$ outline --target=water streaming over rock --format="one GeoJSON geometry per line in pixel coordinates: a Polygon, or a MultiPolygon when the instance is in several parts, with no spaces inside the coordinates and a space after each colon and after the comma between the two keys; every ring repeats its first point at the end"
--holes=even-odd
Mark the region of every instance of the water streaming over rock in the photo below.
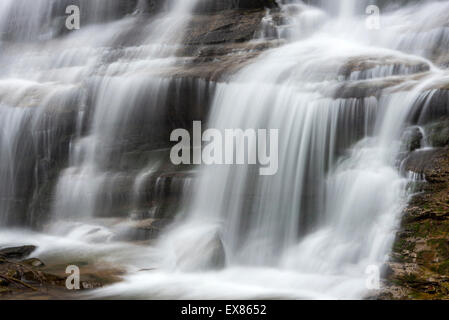
{"type": "Polygon", "coordinates": [[[29,231],[2,231],[1,242],[18,243],[27,240],[39,246],[41,254],[55,258],[65,245],[76,255],[99,257],[128,266],[130,273],[124,281],[94,292],[97,297],[197,298],[362,298],[368,293],[365,272],[369,266],[382,267],[387,258],[403,206],[410,191],[407,180],[418,178],[418,174],[400,171],[407,138],[421,135],[413,149],[427,147],[423,125],[446,111],[438,101],[446,99],[448,76],[444,68],[447,57],[446,1],[420,4],[387,11],[382,15],[380,31],[366,29],[365,7],[376,1],[278,1],[279,8],[268,10],[251,44],[270,41],[276,45],[224,80],[212,84],[205,80],[179,77],[190,58],[182,56],[184,35],[197,2],[176,0],[149,14],[150,1],[79,1],[84,24],[80,31],[69,33],[60,26],[68,1],[39,0],[31,10],[26,1],[4,1],[0,6],[1,49],[0,100],[0,226],[40,226],[40,234],[29,231]],[[166,161],[170,131],[187,120],[176,121],[187,105],[192,108],[211,103],[207,127],[221,129],[279,129],[279,164],[276,176],[260,176],[258,165],[201,166],[192,183],[191,172],[179,171],[166,161]],[[143,217],[146,224],[152,222],[165,207],[167,194],[184,200],[174,222],[149,247],[121,242],[127,234],[128,217],[143,217]],[[155,270],[133,273],[143,267],[155,270]]]}
{"type": "MultiPolygon", "coordinates": [[[[3,27],[6,53],[1,59],[6,69],[2,74],[2,89],[5,114],[9,110],[11,114],[2,118],[10,127],[3,127],[7,132],[1,137],[8,140],[2,145],[8,153],[16,152],[21,154],[5,155],[4,168],[6,197],[12,198],[14,190],[18,188],[15,179],[33,183],[33,176],[23,177],[33,169],[38,177],[41,163],[47,161],[61,161],[60,168],[68,161],[68,168],[54,174],[60,175],[55,191],[53,209],[54,217],[74,218],[93,217],[98,210],[109,211],[106,199],[100,199],[100,192],[107,194],[106,186],[118,185],[130,176],[110,169],[116,164],[114,155],[123,153],[132,137],[141,135],[147,144],[152,144],[152,136],[163,133],[164,128],[159,125],[165,111],[161,109],[174,86],[171,80],[158,77],[157,73],[175,62],[174,54],[193,5],[194,1],[167,2],[162,12],[150,20],[131,14],[142,6],[141,2],[125,1],[80,1],[81,19],[86,26],[78,32],[41,45],[31,43],[36,40],[57,37],[59,30],[48,23],[65,17],[65,8],[71,2],[42,0],[31,7],[27,1],[9,1],[2,12],[6,16],[3,27]],[[63,144],[65,151],[57,158],[49,152],[14,169],[17,161],[25,161],[27,153],[45,151],[63,144]],[[28,139],[18,141],[26,130],[30,130],[28,139]],[[68,124],[62,124],[56,117],[66,117],[68,124]],[[28,18],[22,24],[17,14],[28,18]],[[19,169],[24,171],[20,180],[17,176],[19,169]],[[27,49],[25,55],[20,52],[22,45],[27,49]],[[39,147],[36,143],[44,143],[48,146],[39,147]],[[30,123],[37,127],[30,129],[30,123]],[[121,16],[121,20],[112,20],[121,16]],[[141,130],[145,125],[146,131],[141,130]]],[[[14,220],[11,216],[14,212],[5,208],[2,213],[3,219],[14,220]]]]}

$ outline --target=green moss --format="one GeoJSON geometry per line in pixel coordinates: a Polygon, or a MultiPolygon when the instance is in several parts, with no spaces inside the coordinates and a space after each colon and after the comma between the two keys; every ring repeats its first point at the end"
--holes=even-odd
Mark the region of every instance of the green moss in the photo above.
{"type": "Polygon", "coordinates": [[[444,119],[430,124],[426,127],[427,138],[429,143],[434,147],[443,147],[449,145],[449,121],[448,119],[444,119]]]}
{"type": "Polygon", "coordinates": [[[410,229],[408,229],[412,232],[413,236],[413,237],[422,238],[427,238],[430,236],[439,236],[442,234],[441,231],[438,226],[435,225],[433,221],[429,220],[428,220],[421,222],[417,222],[410,225],[410,229]]]}
{"type": "Polygon", "coordinates": [[[405,231],[409,233],[414,237],[423,237],[429,234],[430,225],[428,221],[424,222],[426,223],[418,222],[411,223],[405,226],[405,231]]]}
{"type": "Polygon", "coordinates": [[[444,275],[449,275],[449,260],[447,260],[445,261],[439,265],[438,269],[437,270],[438,273],[444,275]]]}
{"type": "Polygon", "coordinates": [[[394,245],[394,251],[399,252],[406,250],[407,251],[413,251],[417,243],[403,239],[397,239],[397,240],[394,245]]]}
{"type": "Polygon", "coordinates": [[[418,278],[416,274],[412,273],[408,273],[403,276],[403,281],[404,281],[410,284],[418,281],[418,278]]]}
{"type": "Polygon", "coordinates": [[[437,253],[440,258],[445,259],[443,260],[449,259],[449,242],[445,239],[432,239],[427,241],[427,244],[433,248],[435,248],[437,253]]]}
{"type": "Polygon", "coordinates": [[[414,290],[409,294],[408,298],[410,299],[419,300],[427,300],[429,299],[429,295],[419,291],[414,290]]]}
{"type": "Polygon", "coordinates": [[[417,257],[418,261],[426,265],[434,261],[435,256],[434,252],[429,250],[425,250],[423,251],[418,252],[417,257]]]}

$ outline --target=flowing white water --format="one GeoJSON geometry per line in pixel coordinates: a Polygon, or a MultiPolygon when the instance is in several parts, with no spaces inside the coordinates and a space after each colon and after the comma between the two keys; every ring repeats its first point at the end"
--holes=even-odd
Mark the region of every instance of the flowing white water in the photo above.
{"type": "MultiPolygon", "coordinates": [[[[70,142],[68,167],[59,176],[52,209],[55,219],[77,220],[58,224],[51,236],[24,232],[17,241],[18,231],[1,232],[1,244],[31,243],[39,246],[39,255],[56,259],[61,250],[69,250],[72,256],[100,257],[109,262],[128,266],[130,273],[123,282],[93,292],[98,297],[176,298],[361,298],[368,293],[365,270],[370,266],[382,267],[387,258],[401,211],[407,200],[407,179],[400,175],[396,161],[400,150],[400,140],[414,106],[426,92],[447,83],[448,75],[431,64],[446,45],[447,31],[444,25],[448,3],[432,3],[399,10],[383,15],[381,31],[366,30],[363,14],[368,1],[321,1],[320,8],[307,6],[300,1],[289,0],[279,4],[288,21],[277,27],[269,13],[266,18],[276,32],[263,32],[262,36],[274,36],[286,39],[286,44],[263,54],[228,81],[217,86],[208,126],[224,130],[230,128],[279,129],[279,172],[274,176],[260,177],[256,166],[204,166],[178,220],[150,247],[112,242],[117,226],[107,227],[80,221],[113,209],[112,188],[128,178],[120,171],[109,170],[115,159],[113,146],[124,137],[145,108],[147,117],[159,121],[170,81],[152,75],[176,62],[175,52],[178,47],[195,1],[173,0],[169,9],[144,23],[133,15],[115,21],[111,18],[118,9],[103,10],[116,2],[92,1],[88,26],[61,39],[52,39],[57,30],[41,22],[51,20],[45,15],[56,2],[40,0],[20,32],[13,32],[0,63],[4,68],[0,81],[0,150],[1,204],[0,223],[12,221],[14,202],[24,186],[16,185],[22,163],[16,162],[43,144],[46,153],[35,157],[47,159],[56,151],[48,147],[63,130],[46,125],[45,111],[62,104],[65,110],[76,113],[77,134],[70,142]],[[25,42],[37,38],[54,40],[40,44],[25,42]],[[144,267],[155,270],[147,272],[134,272],[144,267]],[[111,196],[100,200],[100,194],[111,196]],[[31,122],[31,130],[23,129],[31,122]]],[[[147,176],[158,169],[160,162],[154,158],[142,171],[134,173],[130,201],[135,202],[147,176]]],[[[0,15],[15,17],[16,12],[26,10],[24,2],[6,1],[0,5],[0,15]]],[[[37,165],[31,186],[41,179],[40,169],[37,165]]],[[[5,21],[0,27],[4,31],[11,27],[5,21]]],[[[136,9],[143,9],[141,0],[136,9]]]]}
{"type": "MultiPolygon", "coordinates": [[[[157,122],[163,112],[161,108],[162,100],[168,93],[170,81],[150,74],[174,64],[176,60],[174,54],[183,35],[183,29],[188,21],[195,1],[170,1],[164,6],[166,10],[149,20],[144,20],[137,16],[128,16],[120,20],[101,24],[115,16],[123,1],[111,0],[81,1],[82,21],[83,25],[80,31],[42,45],[24,44],[26,54],[22,54],[20,41],[52,38],[59,30],[48,25],[52,19],[53,12],[62,8],[61,14],[65,13],[66,1],[40,0],[31,6],[28,1],[3,1],[0,13],[5,16],[1,30],[13,39],[7,38],[6,54],[0,60],[5,69],[2,73],[1,93],[8,105],[2,106],[5,111],[10,110],[12,114],[1,118],[7,121],[11,117],[17,119],[7,125],[15,128],[3,127],[7,132],[1,137],[9,141],[2,144],[7,152],[16,152],[19,136],[18,131],[24,131],[23,120],[18,119],[18,113],[34,117],[33,123],[43,122],[42,115],[52,107],[57,108],[59,103],[67,104],[65,112],[70,108],[78,114],[77,119],[78,134],[70,143],[69,166],[61,176],[57,186],[53,211],[55,217],[71,218],[94,217],[97,207],[99,192],[107,186],[116,183],[122,176],[107,169],[113,159],[111,147],[139,117],[143,108],[157,122]],[[131,43],[123,48],[119,45],[128,41],[131,33],[137,45],[131,43]],[[8,106],[28,106],[24,109],[8,108],[8,106]],[[86,123],[86,118],[92,118],[91,123],[86,123]],[[21,16],[27,17],[22,23],[21,16]]],[[[23,156],[12,157],[5,153],[4,170],[5,186],[11,190],[3,193],[7,197],[12,197],[11,193],[15,186],[10,175],[18,174],[11,167],[23,156]]],[[[9,210],[5,208],[1,216],[6,216],[9,210]]],[[[32,144],[31,149],[38,148],[32,144]]]]}
{"type": "MultiPolygon", "coordinates": [[[[97,256],[105,248],[101,243],[110,242],[113,236],[124,232],[122,225],[114,220],[99,224],[91,219],[105,212],[108,217],[114,206],[112,202],[118,185],[126,181],[125,187],[133,184],[132,179],[136,178],[135,185],[139,184],[140,173],[110,170],[115,160],[113,146],[118,142],[126,146],[126,136],[134,125],[142,125],[141,120],[157,124],[164,112],[162,108],[169,91],[170,80],[156,75],[177,61],[175,54],[183,37],[183,32],[196,1],[172,0],[165,3],[161,12],[150,19],[137,13],[145,9],[145,1],[138,1],[134,14],[123,15],[125,0],[81,0],[81,30],[69,33],[64,30],[65,9],[72,2],[56,0],[39,0],[31,5],[29,1],[4,0],[0,8],[0,45],[4,50],[0,59],[2,70],[0,82],[1,143],[0,186],[1,204],[0,225],[39,225],[39,214],[34,214],[33,199],[38,196],[36,186],[47,180],[57,179],[51,209],[53,218],[47,231],[53,236],[35,236],[34,241],[18,231],[5,233],[1,246],[29,241],[51,255],[58,241],[67,244],[69,252],[79,253],[81,249],[75,249],[76,245],[91,247],[82,256],[97,256]],[[56,153],[69,154],[67,165],[64,160],[56,164],[59,170],[56,177],[49,177],[45,164],[59,158],[56,153]],[[65,142],[70,138],[69,149],[59,150],[60,146],[65,142]]],[[[151,134],[157,133],[158,128],[139,133],[145,137],[147,143],[151,143],[151,134]]],[[[158,158],[146,167],[156,171],[160,163],[158,158]]],[[[122,189],[128,198],[133,198],[136,190],[122,189]]],[[[118,246],[132,250],[133,245],[122,244],[118,246]]],[[[127,265],[131,260],[124,259],[120,264],[127,265]]]]}
{"type": "MultiPolygon", "coordinates": [[[[109,184],[114,184],[120,175],[109,176],[105,169],[112,156],[105,146],[112,145],[118,137],[124,136],[124,132],[130,124],[133,116],[139,111],[146,99],[154,103],[150,107],[149,114],[156,119],[161,112],[157,110],[161,104],[158,100],[158,96],[167,92],[169,81],[138,74],[137,70],[148,69],[158,69],[166,67],[174,62],[173,54],[176,49],[176,45],[182,38],[182,29],[188,21],[189,13],[196,1],[184,1],[176,0],[169,4],[168,14],[163,14],[147,27],[150,35],[137,50],[131,49],[125,54],[131,60],[124,63],[117,63],[107,66],[102,77],[95,79],[93,84],[96,88],[94,107],[95,112],[90,135],[80,138],[75,144],[72,151],[70,167],[62,177],[57,187],[56,200],[54,211],[56,216],[62,214],[66,217],[94,216],[97,210],[98,193],[109,184]]],[[[107,27],[110,28],[121,28],[121,25],[107,27]]]]}
{"type": "MultiPolygon", "coordinates": [[[[387,59],[429,66],[430,62],[418,56],[411,56],[385,48],[377,33],[353,32],[364,28],[364,20],[353,16],[357,8],[354,1],[342,1],[338,10],[340,19],[315,19],[315,24],[323,24],[307,40],[294,39],[296,32],[289,32],[291,44],[271,51],[243,70],[228,83],[219,85],[213,105],[209,126],[213,128],[271,128],[280,129],[279,172],[274,177],[258,177],[256,168],[250,166],[204,167],[185,216],[160,241],[155,250],[153,263],[158,270],[146,274],[132,275],[124,282],[100,291],[100,296],[115,296],[127,292],[134,297],[186,298],[359,298],[368,293],[365,271],[371,266],[382,268],[391,246],[401,210],[406,202],[406,179],[399,174],[395,162],[407,117],[422,92],[443,75],[436,69],[416,88],[402,92],[401,86],[415,86],[413,81],[385,90],[380,100],[375,97],[338,99],[330,98],[339,93],[342,67],[361,59],[387,59]],[[225,266],[217,271],[217,255],[225,255],[225,266]]],[[[348,76],[350,81],[387,78],[420,71],[391,65],[386,67],[378,66],[362,73],[356,70],[348,76]]],[[[298,3],[297,15],[292,18],[297,27],[311,24],[308,9],[298,3]]],[[[409,19],[410,11],[387,18],[409,19]]],[[[290,1],[283,9],[296,6],[290,1]]],[[[386,44],[395,48],[399,45],[386,44]]]]}

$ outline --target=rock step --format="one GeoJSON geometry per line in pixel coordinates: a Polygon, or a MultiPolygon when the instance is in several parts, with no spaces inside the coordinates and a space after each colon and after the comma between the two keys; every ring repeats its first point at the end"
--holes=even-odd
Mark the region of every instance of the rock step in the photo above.
{"type": "Polygon", "coordinates": [[[24,245],[26,246],[12,247],[11,247],[0,249],[0,258],[7,259],[16,260],[20,260],[25,258],[30,255],[30,254],[36,250],[36,246],[30,245],[24,245]]]}

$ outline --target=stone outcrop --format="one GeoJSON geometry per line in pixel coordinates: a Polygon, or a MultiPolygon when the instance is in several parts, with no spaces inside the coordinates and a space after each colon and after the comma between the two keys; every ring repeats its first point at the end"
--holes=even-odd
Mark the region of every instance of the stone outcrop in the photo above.
{"type": "Polygon", "coordinates": [[[200,0],[198,5],[195,11],[201,13],[215,13],[219,11],[229,10],[244,9],[253,9],[274,8],[278,6],[275,0],[226,0],[216,1],[204,0],[200,0]]]}
{"type": "Polygon", "coordinates": [[[185,77],[197,77],[214,81],[220,81],[243,67],[250,61],[258,56],[261,52],[275,46],[279,45],[279,41],[265,41],[251,42],[261,27],[261,22],[266,13],[264,7],[234,10],[213,11],[207,14],[195,14],[185,33],[184,47],[178,54],[193,58],[187,66],[183,65],[180,69],[171,71],[178,76],[185,77]]]}
{"type": "Polygon", "coordinates": [[[449,299],[449,240],[448,236],[449,228],[449,147],[415,151],[411,153],[404,163],[404,169],[415,173],[423,181],[418,181],[412,186],[416,193],[405,210],[400,230],[397,235],[386,274],[385,285],[380,296],[381,299],[449,299]]]}
{"type": "Polygon", "coordinates": [[[7,259],[22,259],[28,256],[34,251],[35,251],[36,247],[31,245],[27,245],[27,246],[16,247],[12,247],[0,249],[0,258],[7,259]]]}

